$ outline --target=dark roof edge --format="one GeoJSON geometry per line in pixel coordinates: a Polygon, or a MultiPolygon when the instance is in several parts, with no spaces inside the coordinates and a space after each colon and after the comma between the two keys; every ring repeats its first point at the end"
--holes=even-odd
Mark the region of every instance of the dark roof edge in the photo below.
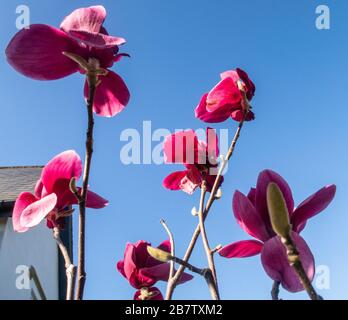
{"type": "Polygon", "coordinates": [[[24,169],[29,168],[34,169],[38,168],[37,169],[45,168],[44,167],[43,165],[36,165],[34,166],[4,166],[0,166],[0,170],[3,169],[24,169]]]}

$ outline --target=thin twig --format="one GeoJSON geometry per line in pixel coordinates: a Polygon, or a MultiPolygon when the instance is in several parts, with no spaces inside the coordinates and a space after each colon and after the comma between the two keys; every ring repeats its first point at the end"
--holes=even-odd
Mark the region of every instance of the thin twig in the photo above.
{"type": "Polygon", "coordinates": [[[214,278],[212,272],[209,268],[205,268],[205,269],[198,268],[187,262],[181,259],[174,256],[169,257],[171,260],[193,272],[203,276],[206,281],[210,291],[212,294],[214,300],[218,300],[218,292],[216,291],[216,287],[214,278]]]}
{"type": "Polygon", "coordinates": [[[59,227],[58,229],[56,226],[53,230],[53,236],[56,241],[65,263],[67,282],[66,300],[72,300],[74,291],[75,273],[76,267],[72,264],[68,251],[62,240],[61,240],[59,227]]]}
{"type": "MultiPolygon", "coordinates": [[[[175,244],[173,234],[170,229],[163,218],[162,220],[161,218],[160,222],[164,228],[167,233],[168,234],[171,247],[171,256],[175,257],[175,244]]],[[[175,273],[175,262],[176,261],[172,260],[170,262],[170,269],[168,281],[167,290],[168,292],[168,288],[169,284],[175,273]]]]}
{"type": "Polygon", "coordinates": [[[209,268],[212,274],[214,285],[210,292],[213,299],[214,300],[220,300],[220,299],[217,282],[216,270],[214,260],[213,253],[210,247],[205,227],[203,214],[205,197],[207,190],[206,185],[206,181],[203,181],[201,185],[201,193],[199,209],[198,213],[199,219],[200,231],[201,231],[203,243],[207,258],[209,268]]]}
{"type": "Polygon", "coordinates": [[[279,292],[280,282],[278,281],[274,281],[273,283],[271,292],[272,300],[280,300],[279,297],[279,292]]]}
{"type": "Polygon", "coordinates": [[[76,300],[82,300],[83,298],[84,288],[86,279],[85,264],[85,224],[86,202],[91,164],[92,157],[93,151],[93,131],[94,127],[93,106],[96,88],[96,83],[95,79],[89,80],[89,97],[87,105],[88,117],[88,127],[86,137],[86,150],[85,163],[83,177],[83,184],[79,201],[79,228],[78,241],[79,245],[78,252],[78,260],[77,283],[76,294],[75,296],[76,300]]]}
{"type": "MultiPolygon", "coordinates": [[[[215,195],[220,185],[221,178],[224,171],[228,162],[232,156],[234,152],[236,144],[238,140],[246,118],[247,113],[245,113],[243,120],[239,124],[232,141],[227,154],[221,166],[217,175],[209,198],[206,205],[203,217],[204,222],[208,215],[211,207],[216,199],[215,195]]],[[[198,238],[200,234],[200,225],[198,224],[193,234],[190,242],[187,249],[183,261],[189,261],[198,238]]],[[[171,299],[176,286],[179,280],[185,269],[183,265],[179,267],[176,273],[170,284],[169,297],[171,299]]]]}

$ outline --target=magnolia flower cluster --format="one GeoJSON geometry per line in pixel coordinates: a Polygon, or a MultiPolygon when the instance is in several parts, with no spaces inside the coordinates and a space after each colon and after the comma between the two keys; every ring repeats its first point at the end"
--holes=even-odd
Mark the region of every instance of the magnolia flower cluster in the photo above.
{"type": "MultiPolygon", "coordinates": [[[[39,80],[53,80],[62,78],[77,72],[86,74],[90,65],[98,72],[98,78],[93,107],[94,112],[100,116],[111,117],[122,111],[128,103],[130,95],[126,85],[120,76],[109,69],[126,54],[119,52],[119,46],[126,42],[123,38],[111,36],[103,26],[106,15],[105,9],[101,5],[87,8],[77,9],[65,18],[59,28],[43,24],[36,24],[18,32],[10,42],[6,50],[7,61],[18,71],[25,76],[39,80]]],[[[264,170],[258,177],[256,188],[252,188],[246,196],[238,190],[233,195],[232,208],[236,221],[244,231],[257,240],[245,240],[232,243],[219,250],[220,256],[227,258],[243,258],[260,254],[263,267],[270,278],[281,283],[284,288],[291,292],[296,292],[304,289],[294,270],[289,264],[285,248],[272,228],[267,205],[267,188],[272,182],[278,186],[285,199],[291,225],[291,237],[298,250],[301,262],[309,280],[313,279],[315,267],[314,258],[309,247],[300,234],[306,225],[308,220],[325,209],[334,198],[336,187],[332,185],[324,187],[295,207],[291,189],[283,178],[274,171],[264,170]]],[[[83,163],[75,151],[66,151],[54,157],[44,168],[41,177],[37,183],[34,194],[26,192],[20,194],[15,204],[13,215],[13,229],[18,232],[24,232],[46,219],[48,228],[64,228],[64,218],[73,212],[72,206],[78,204],[78,195],[82,191],[77,186],[74,192],[71,185],[81,177],[83,163]]],[[[163,186],[170,190],[181,190],[190,195],[202,186],[203,180],[207,192],[212,192],[213,186],[218,188],[225,182],[222,176],[218,181],[219,159],[218,139],[214,129],[208,127],[206,131],[206,141],[200,140],[193,129],[174,133],[166,138],[163,147],[166,164],[183,164],[184,169],[172,173],[164,179],[163,186]]],[[[216,123],[223,122],[230,118],[242,124],[255,119],[251,104],[255,91],[255,85],[244,70],[238,69],[222,72],[220,81],[208,92],[204,94],[195,110],[195,117],[207,123],[216,123]]],[[[170,262],[160,262],[151,257],[146,249],[151,243],[141,240],[133,244],[128,242],[124,254],[124,259],[117,263],[117,270],[136,291],[134,295],[134,300],[163,300],[163,295],[155,285],[159,281],[169,281],[170,262]]],[[[109,202],[88,189],[86,207],[98,209],[105,207],[109,202]]],[[[170,241],[166,240],[157,247],[169,253],[171,249],[170,241]]],[[[184,283],[192,279],[191,275],[183,273],[178,283],[184,283]]],[[[89,98],[89,83],[86,79],[84,90],[85,99],[89,98]]]]}

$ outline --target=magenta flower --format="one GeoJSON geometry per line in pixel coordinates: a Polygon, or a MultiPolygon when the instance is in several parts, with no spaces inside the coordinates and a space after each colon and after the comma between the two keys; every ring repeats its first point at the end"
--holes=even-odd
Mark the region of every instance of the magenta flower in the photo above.
{"type": "Polygon", "coordinates": [[[330,203],[333,199],[336,191],[336,186],[332,184],[321,189],[312,195],[295,208],[291,190],[286,181],[278,174],[270,170],[265,170],[259,174],[256,189],[252,188],[247,196],[238,191],[235,192],[233,200],[233,211],[238,223],[245,232],[257,239],[237,242],[226,246],[219,251],[220,255],[227,258],[241,258],[253,256],[261,253],[261,261],[266,272],[273,280],[281,282],[282,286],[287,290],[291,292],[303,291],[303,287],[298,278],[295,272],[288,262],[285,247],[281,242],[280,237],[276,235],[272,229],[267,206],[266,194],[269,183],[273,182],[277,184],[283,193],[288,209],[292,226],[292,238],[298,249],[301,261],[309,279],[312,281],[315,273],[315,267],[314,258],[308,246],[303,238],[299,235],[306,225],[307,220],[324,210],[330,203]]]}
{"type": "MultiPolygon", "coordinates": [[[[170,268],[170,264],[161,262],[156,260],[150,256],[146,248],[152,244],[141,240],[134,244],[130,243],[127,244],[124,255],[124,260],[117,262],[117,270],[129,281],[130,285],[137,289],[150,288],[158,281],[168,281],[170,268]]],[[[171,249],[169,240],[166,240],[157,247],[169,253],[171,249]]],[[[180,284],[190,280],[194,277],[184,272],[179,282],[180,284]]]]}
{"type": "Polygon", "coordinates": [[[221,81],[208,93],[204,94],[200,102],[195,111],[196,117],[203,121],[210,123],[216,123],[225,121],[230,117],[236,121],[240,121],[244,118],[244,113],[247,112],[246,121],[254,120],[254,113],[248,109],[250,109],[250,102],[254,95],[255,87],[253,83],[249,78],[246,72],[238,68],[237,69],[224,72],[221,75],[221,81]]]}
{"type": "MultiPolygon", "coordinates": [[[[24,29],[20,31],[13,37],[6,50],[7,61],[19,72],[28,77],[39,80],[53,80],[65,77],[79,71],[84,74],[86,72],[75,62],[62,53],[66,52],[78,55],[88,61],[92,60],[101,68],[108,69],[125,54],[118,54],[119,46],[126,41],[122,38],[109,36],[103,25],[106,15],[106,10],[101,6],[93,6],[93,7],[77,9],[64,19],[59,29],[45,24],[32,24],[29,29],[24,29]]],[[[94,104],[94,112],[101,116],[111,117],[122,111],[127,104],[130,96],[128,89],[121,77],[112,71],[108,70],[105,76],[99,76],[100,83],[97,87],[94,104]]],[[[88,84],[86,80],[84,94],[88,99],[88,84]]]]}
{"type": "MultiPolygon", "coordinates": [[[[13,212],[13,227],[16,232],[25,232],[30,228],[39,224],[43,219],[47,218],[47,226],[50,228],[62,226],[66,214],[66,210],[69,206],[77,204],[77,200],[75,196],[70,190],[70,182],[72,178],[79,179],[82,172],[82,163],[80,158],[76,152],[70,150],[62,153],[53,158],[44,168],[42,172],[41,177],[36,186],[34,195],[28,192],[24,192],[20,194],[16,201],[13,212]]],[[[87,191],[87,207],[97,209],[105,207],[109,202],[91,191],[87,191]]],[[[82,189],[78,188],[79,192],[82,189]]]]}
{"type": "MultiPolygon", "coordinates": [[[[216,179],[218,163],[217,158],[219,154],[218,139],[215,130],[208,128],[206,131],[206,141],[199,141],[196,133],[192,130],[178,132],[167,137],[164,143],[164,147],[165,163],[177,163],[184,164],[187,170],[175,172],[166,177],[163,183],[164,187],[171,190],[181,190],[191,195],[201,184],[204,179],[206,181],[207,189],[210,192],[216,179]]],[[[220,184],[224,181],[222,178],[220,184]]]]}

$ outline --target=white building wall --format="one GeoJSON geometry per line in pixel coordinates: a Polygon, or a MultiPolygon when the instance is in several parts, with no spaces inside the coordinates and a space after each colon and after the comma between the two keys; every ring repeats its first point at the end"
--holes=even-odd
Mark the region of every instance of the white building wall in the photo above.
{"type": "Polygon", "coordinates": [[[58,280],[59,276],[58,259],[58,250],[55,242],[52,236],[52,231],[46,227],[45,222],[25,233],[14,233],[12,226],[12,219],[0,218],[0,300],[28,300],[32,299],[31,288],[35,288],[34,282],[30,280],[30,287],[18,289],[16,285],[16,281],[22,285],[18,287],[23,287],[23,276],[23,268],[17,266],[34,266],[46,295],[47,299],[58,299],[59,295],[59,285],[58,280]],[[22,273],[16,275],[16,269],[22,273]]]}

